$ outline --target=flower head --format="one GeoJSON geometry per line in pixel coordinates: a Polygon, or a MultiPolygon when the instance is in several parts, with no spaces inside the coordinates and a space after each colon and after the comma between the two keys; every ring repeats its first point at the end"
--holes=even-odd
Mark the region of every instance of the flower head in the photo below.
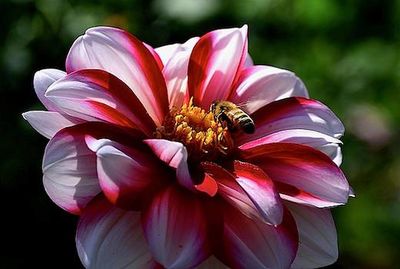
{"type": "Polygon", "coordinates": [[[34,85],[37,95],[48,111],[30,111],[23,115],[37,131],[50,139],[45,151],[43,162],[43,183],[50,198],[59,206],[69,212],[80,216],[76,238],[77,249],[83,265],[88,268],[150,268],[154,267],[177,268],[215,268],[223,264],[233,268],[312,268],[332,264],[337,258],[336,230],[328,208],[346,203],[351,191],[346,179],[338,166],[341,162],[340,139],[345,129],[339,119],[322,103],[309,98],[304,83],[292,72],[268,66],[254,65],[247,51],[247,26],[240,28],[216,30],[182,44],[170,45],[154,49],[123,30],[109,27],[96,27],[88,30],[74,42],[66,59],[66,72],[53,69],[41,70],[35,74],[34,85]]]}

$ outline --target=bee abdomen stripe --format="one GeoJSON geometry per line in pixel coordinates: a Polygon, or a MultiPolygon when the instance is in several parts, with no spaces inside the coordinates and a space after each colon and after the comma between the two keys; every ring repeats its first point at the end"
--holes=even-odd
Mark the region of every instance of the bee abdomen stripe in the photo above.
{"type": "Polygon", "coordinates": [[[239,110],[235,109],[233,110],[227,111],[226,114],[231,116],[234,117],[240,114],[241,114],[243,113],[239,110]]]}
{"type": "Polygon", "coordinates": [[[247,116],[247,118],[239,120],[240,121],[244,123],[248,123],[247,122],[249,123],[253,123],[253,121],[249,118],[247,116]]]}
{"type": "Polygon", "coordinates": [[[245,115],[242,115],[236,119],[239,121],[248,122],[252,122],[252,120],[249,116],[245,115]]]}

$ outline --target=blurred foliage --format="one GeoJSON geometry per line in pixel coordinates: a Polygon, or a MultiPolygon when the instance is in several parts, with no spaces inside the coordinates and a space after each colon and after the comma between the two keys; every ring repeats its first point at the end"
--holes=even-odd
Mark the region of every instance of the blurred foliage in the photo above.
{"type": "Polygon", "coordinates": [[[33,92],[32,79],[35,70],[51,67],[63,69],[65,57],[74,39],[89,27],[97,25],[113,25],[127,29],[144,41],[154,46],[184,41],[191,37],[218,28],[249,25],[249,49],[255,63],[272,65],[295,71],[306,84],[312,97],[329,105],[345,123],[347,132],[343,140],[344,162],[342,166],[357,195],[348,205],[334,210],[339,236],[340,256],[338,262],[329,268],[396,268],[400,254],[400,116],[400,1],[364,0],[256,0],[240,1],[214,0],[156,0],[152,1],[126,0],[81,1],[72,0],[1,0],[0,7],[2,14],[0,18],[0,67],[1,111],[0,116],[1,146],[0,179],[1,187],[3,246],[0,261],[0,268],[80,268],[74,242],[74,235],[77,218],[67,214],[50,202],[41,184],[41,159],[46,140],[32,130],[20,115],[24,111],[41,107],[33,92]]]}

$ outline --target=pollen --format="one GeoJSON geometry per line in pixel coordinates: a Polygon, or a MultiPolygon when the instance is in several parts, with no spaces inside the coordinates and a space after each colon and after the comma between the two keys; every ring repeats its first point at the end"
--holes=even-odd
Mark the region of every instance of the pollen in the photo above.
{"type": "Polygon", "coordinates": [[[190,160],[195,161],[215,160],[220,157],[227,156],[232,152],[234,145],[230,132],[227,127],[223,127],[218,121],[216,121],[212,112],[203,109],[194,105],[192,98],[191,98],[188,104],[184,104],[180,109],[173,107],[165,118],[162,126],[157,128],[155,132],[155,137],[161,139],[166,139],[183,143],[187,148],[190,160]]]}

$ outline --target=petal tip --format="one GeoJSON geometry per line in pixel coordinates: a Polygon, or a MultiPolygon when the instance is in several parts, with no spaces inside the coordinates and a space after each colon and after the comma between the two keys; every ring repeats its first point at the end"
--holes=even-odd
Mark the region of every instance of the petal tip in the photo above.
{"type": "Polygon", "coordinates": [[[243,35],[247,36],[248,30],[248,25],[246,24],[244,24],[240,29],[243,35]]]}
{"type": "Polygon", "coordinates": [[[28,119],[29,115],[29,112],[31,111],[29,111],[21,113],[21,115],[23,119],[28,121],[27,117],[28,119]]]}

